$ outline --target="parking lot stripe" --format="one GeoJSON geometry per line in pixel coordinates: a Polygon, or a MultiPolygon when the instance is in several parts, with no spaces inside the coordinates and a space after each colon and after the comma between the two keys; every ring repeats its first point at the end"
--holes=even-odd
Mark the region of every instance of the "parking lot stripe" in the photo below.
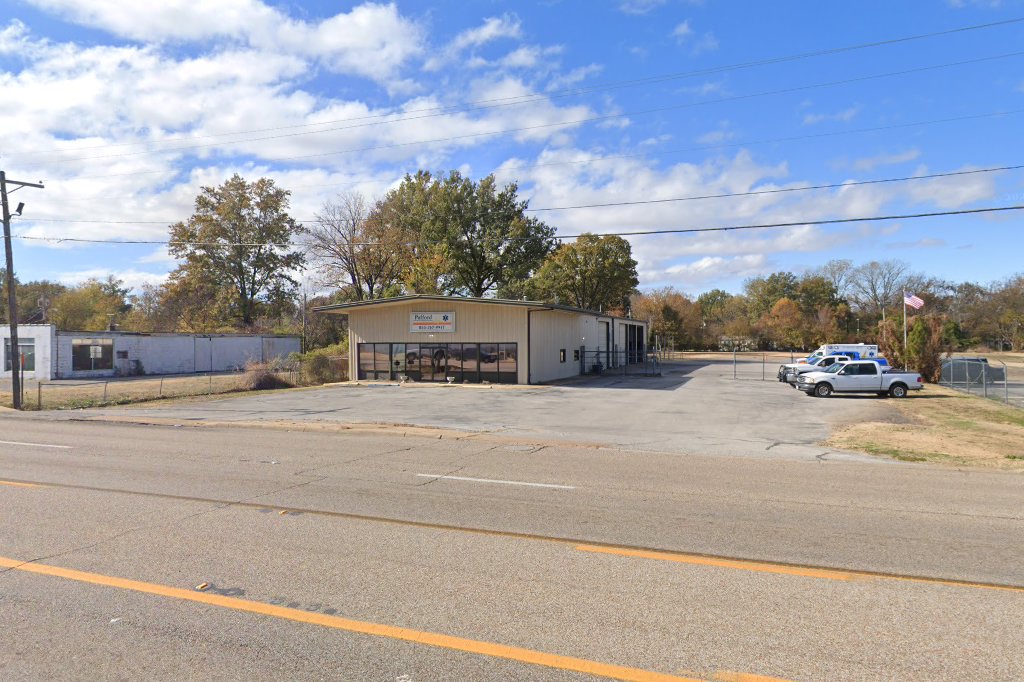
{"type": "Polygon", "coordinates": [[[355,620],[204,592],[110,576],[60,567],[0,557],[0,567],[19,571],[188,601],[287,620],[384,638],[407,641],[434,647],[448,649],[546,667],[588,674],[609,679],[637,682],[701,682],[696,679],[604,663],[528,649],[401,627],[355,620]]]}
{"type": "Polygon", "coordinates": [[[9,445],[46,448],[61,449],[72,449],[74,446],[51,444],[47,444],[24,442],[8,441],[0,440],[0,444],[9,445]]]}
{"type": "Polygon", "coordinates": [[[512,485],[534,487],[573,490],[577,487],[565,485],[527,482],[504,480],[463,477],[438,474],[420,474],[414,474],[418,477],[431,478],[437,480],[441,479],[462,481],[512,485]]]}
{"type": "Polygon", "coordinates": [[[808,567],[768,562],[731,559],[681,553],[643,550],[581,544],[574,548],[580,551],[705,566],[805,577],[844,581],[889,580],[1006,591],[1024,593],[1024,587],[981,583],[968,581],[948,580],[890,574],[808,567]]]}

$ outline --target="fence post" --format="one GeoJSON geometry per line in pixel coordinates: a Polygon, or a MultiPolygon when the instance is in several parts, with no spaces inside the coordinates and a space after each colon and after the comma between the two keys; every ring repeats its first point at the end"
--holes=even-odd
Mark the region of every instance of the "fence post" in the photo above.
{"type": "Polygon", "coordinates": [[[965,388],[968,393],[971,393],[970,387],[970,383],[969,370],[970,365],[969,361],[964,360],[962,363],[965,369],[965,388]]]}
{"type": "Polygon", "coordinates": [[[108,398],[108,388],[109,382],[105,382],[104,385],[103,398],[103,402],[106,402],[108,398]]]}
{"type": "Polygon", "coordinates": [[[737,366],[736,364],[737,360],[736,349],[734,346],[733,355],[733,379],[737,379],[737,366]]]}
{"type": "Polygon", "coordinates": [[[765,372],[766,354],[762,354],[762,381],[766,380],[765,379],[765,372]]]}
{"type": "Polygon", "coordinates": [[[208,376],[209,383],[208,394],[212,394],[212,371],[208,376]]]}
{"type": "Polygon", "coordinates": [[[37,381],[37,409],[41,411],[42,397],[42,383],[37,381]]]}
{"type": "Polygon", "coordinates": [[[1005,362],[1000,361],[1004,368],[1004,402],[1009,405],[1008,394],[1008,388],[1009,380],[1008,371],[1008,367],[1005,362]]]}
{"type": "Polygon", "coordinates": [[[162,398],[163,396],[163,390],[162,392],[164,377],[162,376],[160,377],[159,392],[159,397],[162,398]]]}
{"type": "Polygon", "coordinates": [[[987,383],[987,366],[986,368],[987,363],[982,363],[982,373],[983,393],[984,397],[988,398],[987,383]]]}

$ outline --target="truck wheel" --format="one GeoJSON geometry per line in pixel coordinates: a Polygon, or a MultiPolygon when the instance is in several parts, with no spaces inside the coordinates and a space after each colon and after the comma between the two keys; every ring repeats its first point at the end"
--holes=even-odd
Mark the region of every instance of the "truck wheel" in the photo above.
{"type": "Polygon", "coordinates": [[[891,386],[889,391],[889,395],[894,398],[906,398],[908,390],[907,386],[901,383],[896,383],[891,386]]]}
{"type": "Polygon", "coordinates": [[[823,382],[816,385],[814,390],[814,394],[818,397],[822,397],[823,398],[828,397],[832,394],[833,390],[831,385],[823,382]]]}

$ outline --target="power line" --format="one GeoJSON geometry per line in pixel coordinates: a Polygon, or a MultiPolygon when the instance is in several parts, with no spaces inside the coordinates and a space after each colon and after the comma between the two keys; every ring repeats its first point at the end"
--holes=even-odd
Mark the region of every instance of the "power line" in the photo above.
{"type": "MultiPolygon", "coordinates": [[[[531,212],[554,211],[668,203],[698,200],[778,194],[901,182],[980,174],[1024,169],[1024,164],[957,171],[920,175],[825,184],[798,187],[703,195],[645,200],[638,200],[525,209],[531,212]]],[[[55,218],[37,218],[31,222],[102,224],[174,224],[179,220],[86,220],[55,218]]],[[[318,219],[301,219],[297,223],[315,223],[318,219]]]]}
{"type": "MultiPolygon", "coordinates": [[[[665,155],[790,142],[800,141],[908,128],[945,123],[1009,116],[1024,113],[1024,109],[1017,109],[896,124],[764,139],[702,145],[661,151],[654,154],[654,159],[665,155]]],[[[586,159],[523,164],[497,167],[502,171],[569,165],[583,165],[611,160],[651,156],[646,152],[605,155],[590,157],[586,159]]],[[[325,183],[313,185],[291,185],[289,189],[299,189],[313,187],[345,187],[361,183],[381,180],[378,176],[362,176],[354,178],[345,183],[325,183]]],[[[173,174],[177,171],[161,170],[89,176],[77,176],[71,180],[94,179],[163,173],[173,174]]],[[[81,200],[100,199],[107,198],[103,195],[81,198],[81,200]]]]}
{"type": "MultiPolygon", "coordinates": [[[[815,220],[745,225],[738,225],[702,228],[676,228],[619,232],[587,233],[555,236],[558,240],[577,239],[586,235],[599,237],[608,236],[617,236],[621,237],[734,231],[818,225],[841,224],[878,221],[920,219],[932,217],[953,216],[1024,210],[1024,205],[1012,205],[995,207],[909,214],[815,220]]],[[[95,244],[128,245],[202,246],[217,247],[256,247],[295,248],[302,245],[293,243],[241,242],[198,242],[163,240],[120,240],[17,235],[11,237],[25,240],[95,244]]],[[[410,242],[398,244],[387,244],[379,242],[351,242],[350,246],[363,247],[399,245],[404,246],[416,246],[422,242],[410,242]]]]}
{"type": "MultiPolygon", "coordinates": [[[[195,140],[306,128],[342,123],[364,121],[377,121],[366,125],[385,124],[433,117],[455,113],[467,113],[486,109],[524,104],[609,90],[653,84],[694,77],[714,75],[731,71],[842,53],[954,34],[997,27],[1024,22],[1022,17],[928,33],[763,59],[706,69],[672,73],[635,79],[619,81],[581,88],[563,89],[541,94],[521,95],[470,101],[467,105],[446,107],[429,107],[406,111],[404,115],[386,120],[391,114],[384,113],[312,123],[252,129],[190,137],[182,140],[195,140]]],[[[148,142],[131,142],[64,149],[18,152],[8,156],[19,157],[58,154],[88,150],[143,145],[148,142]]],[[[221,144],[231,144],[275,138],[256,138],[254,139],[227,141],[221,144]]],[[[321,133],[339,129],[307,131],[296,135],[321,133]]],[[[181,147],[166,150],[187,149],[191,147],[181,147]]],[[[144,153],[159,153],[159,149],[144,153]]]]}
{"type": "MultiPolygon", "coordinates": [[[[899,76],[1022,56],[1024,51],[1017,51],[1008,53],[915,68],[806,85],[701,101],[684,103],[629,112],[624,112],[558,122],[431,139],[285,157],[261,157],[273,161],[288,161],[447,142],[484,137],[501,136],[513,133],[578,125],[709,105],[805,91],[899,76]]],[[[165,149],[60,159],[53,163],[62,164],[93,160],[162,154],[276,139],[313,133],[293,133],[288,134],[217,143],[171,147],[165,149]]],[[[342,131],[365,126],[365,124],[320,130],[315,133],[342,131]]]]}
{"type": "Polygon", "coordinates": [[[925,175],[825,184],[802,187],[782,188],[744,192],[703,195],[657,199],[613,202],[525,209],[532,212],[553,211],[658,204],[708,199],[765,195],[869,185],[959,176],[1019,169],[1024,168],[1024,164],[1019,165],[930,174],[925,175]]]}

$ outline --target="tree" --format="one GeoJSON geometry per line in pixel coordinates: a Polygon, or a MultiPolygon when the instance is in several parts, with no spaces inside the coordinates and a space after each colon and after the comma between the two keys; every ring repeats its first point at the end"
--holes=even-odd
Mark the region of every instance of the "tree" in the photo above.
{"type": "Polygon", "coordinates": [[[852,297],[860,310],[869,314],[885,316],[885,308],[896,303],[904,287],[909,267],[906,262],[895,260],[872,261],[853,270],[850,277],[850,289],[852,297]]]}
{"type": "Polygon", "coordinates": [[[744,289],[749,300],[750,312],[755,320],[770,312],[777,302],[783,298],[795,300],[797,296],[798,278],[792,272],[777,272],[765,277],[749,278],[744,284],[744,289]]]}
{"type": "Polygon", "coordinates": [[[831,282],[838,298],[845,299],[849,297],[854,268],[851,260],[846,259],[832,259],[812,273],[813,276],[821,277],[831,282]]]}
{"type": "Polygon", "coordinates": [[[635,295],[631,298],[631,308],[633,317],[650,321],[649,331],[652,341],[656,339],[664,346],[672,349],[693,348],[699,342],[701,313],[699,306],[684,295],[670,286],[635,295]]]}
{"type": "Polygon", "coordinates": [[[317,269],[322,284],[346,289],[349,300],[359,300],[379,298],[399,283],[411,260],[411,249],[409,245],[413,233],[402,226],[401,222],[393,221],[387,206],[382,201],[373,206],[359,193],[345,193],[325,203],[316,217],[318,221],[306,230],[305,244],[311,260],[317,269]]]}
{"type": "Polygon", "coordinates": [[[554,248],[554,229],[536,218],[525,215],[529,202],[518,200],[518,185],[512,182],[499,189],[493,174],[476,183],[453,170],[430,197],[431,216],[427,233],[428,240],[444,244],[454,290],[479,298],[499,287],[513,287],[529,279],[554,248]]]}
{"type": "Polygon", "coordinates": [[[802,313],[808,318],[817,314],[822,308],[833,309],[841,302],[836,287],[832,281],[822,276],[809,275],[802,278],[797,287],[795,299],[799,306],[802,313]]]}
{"type": "Polygon", "coordinates": [[[949,350],[945,337],[945,333],[943,321],[939,316],[933,315],[915,317],[908,335],[906,355],[909,366],[918,371],[925,380],[931,382],[938,382],[941,378],[942,355],[949,350]]]}
{"type": "Polygon", "coordinates": [[[171,226],[170,255],[185,261],[171,274],[172,283],[194,290],[211,289],[218,291],[218,298],[230,301],[226,313],[245,326],[251,326],[270,292],[293,291],[297,285],[290,273],[303,265],[305,258],[291,246],[301,228],[287,213],[290,192],[277,188],[272,180],[264,178],[250,184],[237,174],[218,187],[203,187],[195,202],[195,211],[188,221],[171,226]]]}
{"type": "Polygon", "coordinates": [[[130,307],[125,300],[123,282],[110,277],[105,281],[90,279],[78,286],[69,289],[54,299],[50,311],[50,319],[60,330],[71,331],[100,331],[108,329],[112,323],[117,323],[119,317],[130,307]]]}
{"type": "Polygon", "coordinates": [[[532,284],[543,299],[567,303],[583,309],[598,310],[624,309],[639,282],[636,268],[638,263],[632,258],[630,243],[621,237],[612,235],[601,236],[585,233],[573,242],[561,245],[544,261],[532,284]]]}
{"type": "Polygon", "coordinates": [[[764,330],[768,338],[776,348],[805,348],[803,317],[798,304],[789,298],[781,298],[773,306],[771,311],[761,319],[760,325],[764,330]]]}

